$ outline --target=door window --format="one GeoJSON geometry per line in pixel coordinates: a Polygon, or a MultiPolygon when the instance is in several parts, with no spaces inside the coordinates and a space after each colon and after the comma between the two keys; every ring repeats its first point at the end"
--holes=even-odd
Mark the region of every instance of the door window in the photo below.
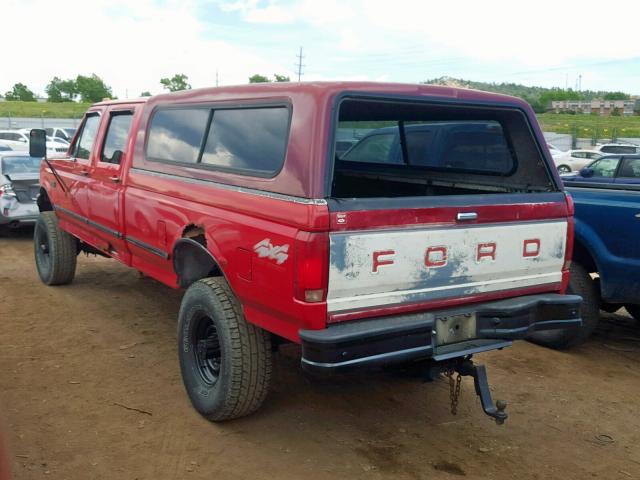
{"type": "Polygon", "coordinates": [[[75,153],[75,158],[89,159],[90,154],[96,137],[100,118],[99,114],[95,113],[86,117],[80,136],[76,144],[75,153]]]}
{"type": "Polygon", "coordinates": [[[617,168],[619,162],[619,158],[603,158],[593,163],[590,167],[593,171],[593,177],[602,177],[609,178],[613,177],[617,168]]]}
{"type": "Polygon", "coordinates": [[[100,160],[101,162],[119,164],[122,156],[125,152],[131,124],[133,112],[129,111],[117,112],[112,113],[109,124],[100,160]],[[119,150],[120,154],[115,155],[119,150]]]}

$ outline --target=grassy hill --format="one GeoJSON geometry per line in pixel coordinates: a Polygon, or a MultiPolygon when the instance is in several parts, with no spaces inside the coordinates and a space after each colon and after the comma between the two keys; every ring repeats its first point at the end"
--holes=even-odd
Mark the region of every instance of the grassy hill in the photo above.
{"type": "Polygon", "coordinates": [[[0,104],[0,117],[33,117],[56,118],[80,118],[91,104],[68,102],[61,103],[41,102],[2,101],[0,104]]]}
{"type": "Polygon", "coordinates": [[[539,121],[544,131],[560,133],[573,134],[580,138],[610,138],[629,137],[640,138],[640,116],[613,116],[605,117],[590,115],[575,115],[547,113],[537,115],[539,121]]]}

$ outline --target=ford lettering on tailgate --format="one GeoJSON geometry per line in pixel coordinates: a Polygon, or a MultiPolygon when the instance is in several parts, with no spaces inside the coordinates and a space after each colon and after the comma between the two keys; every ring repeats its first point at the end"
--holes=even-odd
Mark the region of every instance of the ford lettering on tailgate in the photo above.
{"type": "Polygon", "coordinates": [[[567,221],[561,220],[510,224],[485,225],[451,228],[389,230],[370,232],[348,232],[331,234],[331,257],[328,308],[332,312],[465,296],[473,294],[559,283],[565,255],[567,221]]]}

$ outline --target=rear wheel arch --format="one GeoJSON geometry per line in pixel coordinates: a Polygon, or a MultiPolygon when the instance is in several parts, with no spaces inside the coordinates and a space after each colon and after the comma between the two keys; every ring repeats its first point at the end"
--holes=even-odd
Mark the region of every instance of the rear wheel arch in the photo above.
{"type": "Polygon", "coordinates": [[[193,283],[203,278],[224,276],[218,260],[209,249],[204,231],[201,227],[193,226],[188,226],[183,231],[183,236],[177,240],[174,246],[172,255],[173,261],[173,267],[177,277],[177,282],[180,287],[187,288],[193,283]]]}
{"type": "Polygon", "coordinates": [[[574,241],[572,260],[580,264],[590,273],[594,273],[599,271],[599,269],[595,259],[590,250],[577,237],[574,241]]]}

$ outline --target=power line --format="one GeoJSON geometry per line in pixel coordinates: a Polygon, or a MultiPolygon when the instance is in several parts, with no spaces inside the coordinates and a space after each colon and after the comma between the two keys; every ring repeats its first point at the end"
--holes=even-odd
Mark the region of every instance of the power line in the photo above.
{"type": "Polygon", "coordinates": [[[298,74],[298,82],[302,81],[301,80],[302,72],[303,67],[306,67],[306,65],[302,64],[302,61],[304,57],[303,54],[303,48],[301,45],[299,52],[300,53],[295,56],[297,57],[298,61],[296,65],[298,74]]]}

